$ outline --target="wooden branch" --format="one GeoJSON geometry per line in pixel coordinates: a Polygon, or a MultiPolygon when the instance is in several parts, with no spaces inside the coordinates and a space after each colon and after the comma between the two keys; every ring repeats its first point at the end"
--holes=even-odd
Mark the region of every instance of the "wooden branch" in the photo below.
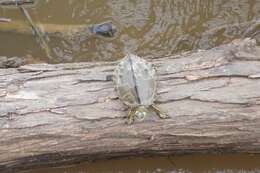
{"type": "MultiPolygon", "coordinates": [[[[39,27],[46,33],[50,36],[53,37],[68,37],[74,34],[78,34],[82,32],[84,33],[82,34],[90,34],[87,27],[91,27],[85,24],[79,25],[71,25],[51,24],[46,24],[36,23],[35,25],[39,27]]],[[[0,32],[13,33],[19,34],[32,35],[32,29],[30,25],[25,21],[13,20],[10,22],[1,23],[0,30],[0,32]]]]}
{"type": "MultiPolygon", "coordinates": [[[[108,21],[101,23],[89,25],[85,24],[69,25],[57,24],[35,23],[32,20],[29,14],[23,6],[19,7],[21,8],[23,13],[26,17],[27,21],[23,21],[15,20],[9,21],[2,19],[2,22],[0,26],[0,32],[9,33],[21,34],[26,35],[32,35],[35,28],[46,35],[46,36],[60,38],[69,39],[77,37],[89,37],[93,36],[110,37],[108,38],[114,37],[118,29],[117,28],[112,22],[108,21]]],[[[0,21],[1,23],[1,19],[0,17],[0,21]]]]}
{"type": "Polygon", "coordinates": [[[6,22],[4,23],[8,22],[11,22],[11,19],[7,18],[0,18],[0,22],[6,22]]]}
{"type": "Polygon", "coordinates": [[[27,4],[31,5],[35,3],[34,2],[33,0],[0,0],[0,5],[4,6],[17,5],[29,5],[27,4]]]}
{"type": "Polygon", "coordinates": [[[127,107],[123,105],[114,91],[114,87],[111,76],[116,63],[84,63],[49,65],[45,64],[29,65],[23,66],[17,69],[0,69],[0,172],[7,172],[38,167],[54,166],[92,160],[148,154],[166,154],[231,152],[260,153],[260,49],[253,40],[247,39],[245,40],[237,40],[229,44],[209,50],[186,53],[180,55],[156,58],[148,58],[156,67],[158,71],[158,94],[157,103],[159,107],[167,112],[171,118],[166,120],[161,120],[154,115],[150,116],[142,122],[136,122],[132,125],[125,125],[125,119],[127,107]]]}

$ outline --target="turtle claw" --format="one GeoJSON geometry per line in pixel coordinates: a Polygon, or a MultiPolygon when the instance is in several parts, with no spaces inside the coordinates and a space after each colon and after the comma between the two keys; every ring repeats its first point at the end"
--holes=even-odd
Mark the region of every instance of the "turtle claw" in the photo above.
{"type": "Polygon", "coordinates": [[[128,119],[126,122],[126,124],[130,125],[133,124],[134,120],[133,122],[133,119],[128,119]]]}
{"type": "Polygon", "coordinates": [[[165,113],[162,112],[157,115],[162,119],[166,119],[170,117],[165,113]]]}
{"type": "Polygon", "coordinates": [[[151,105],[151,107],[155,112],[161,119],[165,119],[169,118],[169,115],[168,115],[160,110],[157,106],[153,105],[151,105]]]}

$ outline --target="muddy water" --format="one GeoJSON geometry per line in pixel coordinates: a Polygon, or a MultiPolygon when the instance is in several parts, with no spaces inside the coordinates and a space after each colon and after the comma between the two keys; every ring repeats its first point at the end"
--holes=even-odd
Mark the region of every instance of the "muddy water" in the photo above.
{"type": "MultiPolygon", "coordinates": [[[[256,38],[259,44],[260,16],[260,0],[213,0],[128,0],[41,0],[34,6],[26,8],[33,19],[33,21],[41,24],[39,27],[44,31],[48,31],[45,24],[56,24],[65,28],[68,26],[86,25],[86,27],[96,23],[108,21],[112,21],[118,29],[117,35],[111,39],[106,39],[81,33],[83,35],[74,35],[69,33],[62,37],[49,36],[48,44],[51,50],[53,59],[48,59],[45,52],[38,44],[33,34],[25,34],[21,32],[14,32],[3,30],[0,22],[0,56],[19,56],[26,57],[29,62],[47,62],[51,63],[68,62],[93,61],[110,61],[119,59],[123,56],[125,52],[132,52],[142,56],[160,56],[178,53],[182,51],[198,49],[207,49],[217,45],[229,42],[234,39],[247,37],[256,38]]],[[[83,164],[72,167],[32,171],[29,173],[66,173],[109,172],[113,173],[136,172],[144,172],[148,173],[157,172],[213,172],[260,172],[260,156],[246,155],[226,155],[222,156],[202,155],[196,155],[194,156],[188,156],[165,158],[133,159],[127,160],[106,161],[87,164],[83,164]]],[[[4,8],[0,7],[0,17],[10,18],[14,22],[26,22],[25,18],[17,8],[4,8]]]]}
{"type": "Polygon", "coordinates": [[[211,173],[260,173],[260,155],[255,155],[235,154],[233,155],[192,155],[173,157],[142,158],[136,159],[127,159],[107,161],[102,161],[91,163],[84,163],[74,166],[63,167],[59,168],[47,169],[35,170],[27,172],[28,173],[88,173],[200,173],[204,172],[211,173]]]}
{"type": "MultiPolygon", "coordinates": [[[[106,39],[94,36],[87,36],[82,32],[78,36],[50,37],[48,43],[52,53],[52,59],[46,58],[46,54],[40,47],[35,40],[35,36],[13,32],[1,31],[1,22],[0,25],[0,55],[11,56],[24,56],[29,58],[30,60],[47,61],[51,63],[66,62],[93,61],[109,61],[121,58],[125,52],[131,52],[136,53],[142,56],[160,56],[172,54],[187,50],[198,49],[207,49],[231,40],[237,38],[248,37],[259,38],[260,22],[260,0],[231,0],[227,1],[223,0],[159,0],[84,0],[41,0],[35,6],[26,8],[34,21],[42,24],[41,28],[43,31],[48,29],[44,28],[44,24],[59,24],[65,27],[72,25],[84,25],[88,26],[92,24],[108,21],[112,21],[117,27],[119,32],[113,39],[106,39]]],[[[20,21],[27,21],[18,8],[0,8],[0,17],[10,18],[13,22],[20,21]]]]}

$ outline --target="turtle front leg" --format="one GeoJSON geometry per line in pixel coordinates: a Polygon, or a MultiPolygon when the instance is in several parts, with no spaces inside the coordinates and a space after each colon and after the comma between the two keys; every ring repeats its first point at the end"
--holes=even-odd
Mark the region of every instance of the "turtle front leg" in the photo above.
{"type": "Polygon", "coordinates": [[[164,119],[169,118],[169,116],[165,113],[160,110],[156,105],[152,105],[150,106],[152,110],[154,110],[157,115],[161,118],[164,119]]]}
{"type": "Polygon", "coordinates": [[[129,108],[128,114],[127,119],[128,117],[127,124],[132,124],[133,123],[136,110],[136,108],[129,108]]]}

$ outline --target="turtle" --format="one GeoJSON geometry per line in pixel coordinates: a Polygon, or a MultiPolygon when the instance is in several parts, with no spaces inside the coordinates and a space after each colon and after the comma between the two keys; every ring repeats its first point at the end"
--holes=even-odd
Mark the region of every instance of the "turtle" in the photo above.
{"type": "Polygon", "coordinates": [[[159,117],[163,119],[168,118],[168,115],[160,110],[154,103],[156,94],[156,71],[154,67],[148,62],[144,59],[136,55],[132,54],[127,54],[121,61],[117,66],[114,71],[113,79],[115,84],[115,88],[118,94],[119,98],[123,103],[129,107],[128,114],[127,119],[128,117],[127,123],[131,125],[134,121],[136,115],[137,116],[142,119],[144,119],[150,110],[153,110],[159,117]]]}

